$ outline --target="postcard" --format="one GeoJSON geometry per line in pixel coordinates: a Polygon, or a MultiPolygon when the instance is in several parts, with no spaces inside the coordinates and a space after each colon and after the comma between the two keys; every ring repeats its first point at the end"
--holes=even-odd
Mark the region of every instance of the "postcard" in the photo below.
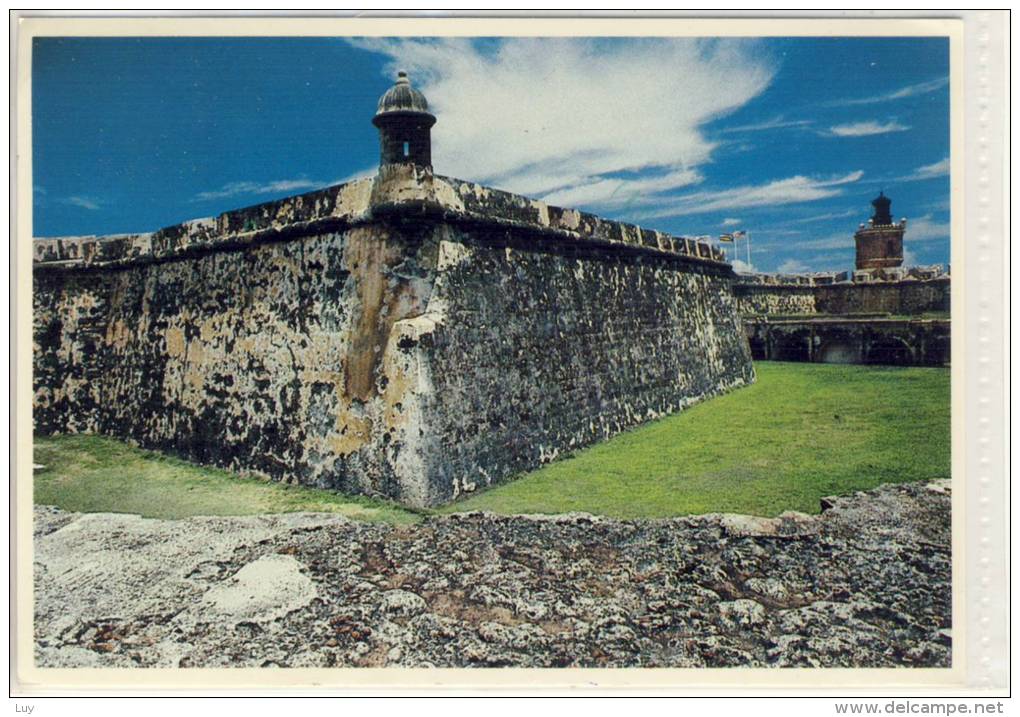
{"type": "Polygon", "coordinates": [[[964,33],[995,25],[988,13],[961,19],[583,19],[21,18],[18,77],[19,204],[18,663],[23,686],[375,686],[716,686],[893,685],[1002,688],[1000,653],[1005,587],[984,604],[968,581],[1005,579],[996,554],[965,551],[1003,548],[1002,465],[982,453],[1001,445],[990,362],[1001,360],[1002,327],[982,320],[1001,287],[994,235],[1002,194],[987,152],[964,143],[1003,139],[994,112],[965,135],[962,119],[983,85],[965,79],[964,33]]]}

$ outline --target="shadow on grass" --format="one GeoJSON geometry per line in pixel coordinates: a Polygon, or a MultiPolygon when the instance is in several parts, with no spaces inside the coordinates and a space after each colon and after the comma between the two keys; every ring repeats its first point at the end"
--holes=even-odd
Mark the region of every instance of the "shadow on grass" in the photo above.
{"type": "Polygon", "coordinates": [[[139,514],[146,517],[175,519],[200,515],[244,515],[303,511],[335,513],[361,520],[407,523],[419,520],[420,514],[389,502],[237,475],[224,470],[191,464],[178,458],[136,448],[113,438],[86,435],[35,438],[35,463],[46,466],[34,475],[34,497],[37,504],[55,505],[66,510],[80,512],[113,512],[139,514]]]}

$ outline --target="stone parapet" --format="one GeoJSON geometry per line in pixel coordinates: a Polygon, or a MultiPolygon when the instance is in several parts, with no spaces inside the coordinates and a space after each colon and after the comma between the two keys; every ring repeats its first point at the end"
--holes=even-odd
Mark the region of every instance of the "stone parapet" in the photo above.
{"type": "Polygon", "coordinates": [[[671,256],[690,261],[729,266],[721,249],[710,244],[596,216],[582,211],[552,206],[538,200],[460,180],[433,175],[430,170],[413,165],[383,165],[378,175],[296,196],[226,212],[213,218],[196,219],[149,233],[96,236],[37,238],[33,243],[33,264],[38,268],[99,268],[169,260],[210,251],[233,250],[254,244],[343,229],[385,218],[396,220],[436,220],[450,223],[501,228],[527,233],[539,248],[543,242],[577,243],[671,256]]]}
{"type": "Polygon", "coordinates": [[[738,274],[736,282],[738,285],[757,286],[793,286],[798,287],[824,285],[848,281],[850,276],[848,272],[818,272],[814,273],[790,274],[763,273],[749,274],[738,274]]]}
{"type": "Polygon", "coordinates": [[[791,275],[769,274],[739,274],[734,284],[734,293],[743,316],[880,313],[898,315],[910,315],[926,313],[948,313],[950,309],[950,276],[939,266],[865,270],[852,272],[791,275]]]}

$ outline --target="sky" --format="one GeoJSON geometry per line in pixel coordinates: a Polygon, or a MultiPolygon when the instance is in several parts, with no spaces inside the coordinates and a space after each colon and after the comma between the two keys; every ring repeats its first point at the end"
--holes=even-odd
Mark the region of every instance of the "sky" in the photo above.
{"type": "Polygon", "coordinates": [[[392,84],[397,69],[406,69],[437,115],[432,154],[436,172],[683,236],[713,236],[742,229],[751,235],[749,266],[745,241],[736,246],[738,270],[797,272],[851,269],[853,262],[853,231],[871,216],[870,202],[881,190],[893,200],[893,216],[908,218],[904,263],[922,265],[949,262],[949,51],[947,38],[645,38],[35,38],[32,95],[34,233],[36,237],[142,232],[371,175],[378,163],[377,130],[370,124],[378,97],[392,84]]]}

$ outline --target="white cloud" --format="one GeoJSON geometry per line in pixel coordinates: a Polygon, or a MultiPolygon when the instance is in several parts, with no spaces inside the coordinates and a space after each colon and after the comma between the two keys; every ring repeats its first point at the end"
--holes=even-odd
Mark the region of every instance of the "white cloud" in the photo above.
{"type": "Polygon", "coordinates": [[[780,116],[763,122],[723,128],[717,131],[721,133],[730,133],[764,131],[774,129],[801,127],[805,127],[813,124],[813,120],[786,120],[780,116]]]}
{"type": "Polygon", "coordinates": [[[908,130],[910,127],[899,123],[895,121],[891,121],[884,123],[880,123],[876,121],[864,121],[860,122],[833,126],[829,129],[829,134],[841,137],[853,137],[868,136],[908,130]]]}
{"type": "Polygon", "coordinates": [[[458,38],[430,39],[367,38],[350,41],[356,46],[388,55],[392,61],[387,70],[408,69],[412,82],[424,92],[439,120],[433,130],[433,155],[437,171],[562,204],[612,206],[658,202],[665,195],[702,179],[696,168],[709,161],[716,145],[705,136],[702,126],[737,109],[767,88],[775,69],[756,52],[757,44],[749,40],[647,39],[618,40],[513,38],[496,40],[494,52],[483,54],[472,41],[458,38]]]}
{"type": "Polygon", "coordinates": [[[201,192],[195,195],[193,201],[204,201],[246,195],[280,194],[298,192],[330,185],[326,183],[303,179],[280,180],[262,183],[250,181],[231,182],[216,190],[201,192]]]}
{"type": "Polygon", "coordinates": [[[905,242],[915,242],[932,241],[950,238],[950,225],[949,221],[941,222],[933,220],[931,215],[929,214],[916,219],[908,220],[907,228],[904,239],[905,242]]]}
{"type": "Polygon", "coordinates": [[[725,218],[721,223],[723,227],[735,226],[741,224],[741,219],[735,218],[725,218]]]}
{"type": "Polygon", "coordinates": [[[672,205],[651,213],[645,214],[644,218],[656,218],[685,215],[732,209],[780,205],[818,200],[842,194],[841,185],[857,182],[864,174],[858,170],[845,175],[826,179],[805,177],[800,175],[759,185],[744,186],[712,192],[706,191],[684,195],[675,199],[672,205]]]}
{"type": "Polygon", "coordinates": [[[65,199],[65,203],[82,208],[90,210],[98,210],[101,208],[101,204],[96,200],[87,197],[77,196],[72,196],[65,199]]]}
{"type": "Polygon", "coordinates": [[[791,220],[787,223],[794,224],[809,223],[849,217],[864,213],[864,210],[849,209],[843,212],[829,213],[791,220]]]}
{"type": "Polygon", "coordinates": [[[792,259],[788,259],[778,266],[778,272],[783,273],[801,273],[809,270],[809,266],[800,260],[792,259]]]}
{"type": "Polygon", "coordinates": [[[937,162],[919,167],[908,175],[898,178],[898,181],[915,181],[929,179],[948,175],[950,171],[950,159],[947,157],[937,162]]]}
{"type": "Polygon", "coordinates": [[[734,259],[731,263],[734,270],[738,273],[744,274],[757,273],[757,270],[753,264],[749,264],[739,259],[734,259]]]}
{"type": "Polygon", "coordinates": [[[590,183],[577,185],[547,194],[542,199],[553,205],[564,206],[597,205],[602,207],[611,208],[652,203],[660,201],[658,195],[664,192],[700,182],[703,177],[696,171],[687,169],[674,171],[658,176],[628,179],[614,177],[594,180],[590,183]]]}
{"type": "Polygon", "coordinates": [[[854,99],[838,100],[827,104],[827,106],[848,106],[874,104],[892,101],[909,97],[928,93],[944,87],[949,81],[948,76],[904,87],[889,93],[881,94],[863,98],[854,99]]]}

